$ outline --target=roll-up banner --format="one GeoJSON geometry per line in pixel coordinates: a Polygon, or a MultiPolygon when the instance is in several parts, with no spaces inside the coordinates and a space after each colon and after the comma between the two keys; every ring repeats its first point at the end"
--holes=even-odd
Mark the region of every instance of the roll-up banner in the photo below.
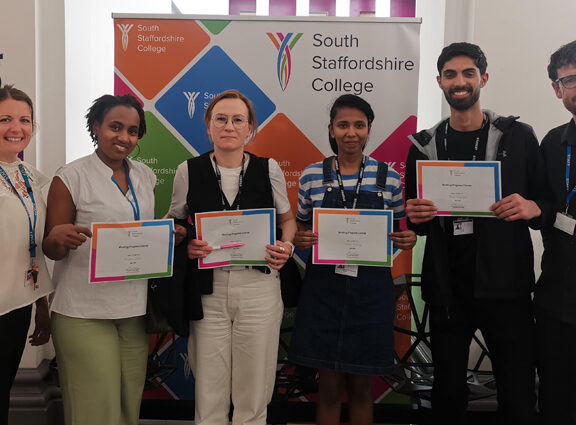
{"type": "MultiPolygon", "coordinates": [[[[284,172],[292,208],[296,212],[299,175],[305,167],[332,154],[328,141],[329,107],[337,97],[347,93],[359,95],[368,101],[375,111],[375,118],[365,152],[376,159],[386,162],[403,176],[409,145],[407,136],[416,131],[420,19],[391,18],[385,19],[363,18],[148,15],[114,14],[115,48],[115,94],[131,93],[144,104],[148,130],[135,152],[135,158],[151,167],[158,177],[156,192],[156,216],[161,217],[168,211],[176,166],[185,160],[211,150],[211,143],[205,130],[204,113],[209,101],[226,89],[238,89],[254,102],[258,125],[258,135],[247,146],[247,150],[257,155],[276,159],[284,172]]],[[[182,337],[156,347],[160,356],[173,356],[174,371],[159,371],[158,386],[144,393],[146,398],[193,399],[192,377],[186,361],[186,341],[182,337]]],[[[409,329],[412,323],[407,299],[400,297],[397,304],[396,325],[409,329]]],[[[403,252],[394,259],[393,274],[395,278],[411,272],[411,252],[403,252]]],[[[374,398],[381,401],[391,389],[383,380],[375,384],[374,398]]],[[[410,344],[409,336],[396,334],[397,349],[401,354],[410,344]]],[[[283,327],[290,327],[296,311],[286,309],[283,327]]],[[[285,358],[285,345],[289,340],[289,332],[283,332],[279,359],[285,358]]],[[[302,266],[307,258],[299,258],[302,266]]]]}

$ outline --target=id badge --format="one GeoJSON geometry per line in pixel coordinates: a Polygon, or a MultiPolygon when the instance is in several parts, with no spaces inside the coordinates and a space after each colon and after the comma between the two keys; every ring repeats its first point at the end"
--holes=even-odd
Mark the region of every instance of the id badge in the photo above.
{"type": "Polygon", "coordinates": [[[556,219],[554,223],[554,227],[570,235],[573,235],[576,224],[576,220],[572,217],[564,213],[558,212],[556,214],[556,219]]]}
{"type": "Polygon", "coordinates": [[[458,219],[454,221],[453,222],[453,235],[456,236],[472,234],[474,233],[473,224],[473,220],[471,219],[458,219]]]}
{"type": "Polygon", "coordinates": [[[25,272],[25,279],[24,286],[27,287],[31,286],[35,289],[39,288],[38,287],[38,267],[33,266],[25,272]]]}
{"type": "Polygon", "coordinates": [[[336,265],[335,268],[335,273],[337,274],[354,277],[357,277],[358,273],[358,266],[356,265],[336,265]]]}

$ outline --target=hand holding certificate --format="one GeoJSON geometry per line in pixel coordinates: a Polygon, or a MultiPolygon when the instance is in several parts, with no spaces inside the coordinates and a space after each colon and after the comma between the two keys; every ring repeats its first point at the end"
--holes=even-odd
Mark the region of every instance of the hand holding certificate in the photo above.
{"type": "Polygon", "coordinates": [[[165,220],[152,220],[116,223],[92,223],[91,253],[89,279],[90,283],[109,281],[115,281],[172,276],[174,237],[173,230],[174,224],[172,219],[165,220]]]}
{"type": "Polygon", "coordinates": [[[318,234],[318,243],[313,246],[313,264],[359,265],[391,267],[393,260],[392,242],[387,235],[392,232],[393,214],[390,210],[314,208],[313,231],[318,234]]]}
{"type": "Polygon", "coordinates": [[[455,161],[417,161],[417,184],[418,198],[431,201],[437,209],[436,215],[445,216],[451,215],[468,216],[493,217],[494,213],[489,209],[492,205],[501,199],[500,161],[473,161],[469,162],[455,161]]]}
{"type": "Polygon", "coordinates": [[[198,240],[204,242],[202,246],[209,246],[213,249],[207,256],[198,258],[199,269],[236,265],[267,265],[266,256],[266,244],[275,244],[276,213],[274,207],[265,209],[235,210],[217,211],[213,212],[197,213],[195,219],[198,240]]]}

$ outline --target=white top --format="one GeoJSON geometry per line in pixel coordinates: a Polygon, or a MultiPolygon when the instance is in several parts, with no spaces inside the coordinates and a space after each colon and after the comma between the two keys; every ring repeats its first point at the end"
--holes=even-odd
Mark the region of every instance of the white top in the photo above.
{"type": "Polygon", "coordinates": [[[37,222],[35,230],[35,238],[37,246],[35,263],[39,270],[37,290],[25,279],[26,273],[30,268],[31,262],[29,247],[29,223],[27,214],[21,202],[5,179],[0,176],[0,272],[1,276],[0,291],[0,316],[11,311],[31,304],[38,299],[52,292],[53,286],[47,270],[42,248],[46,211],[45,196],[51,181],[30,165],[24,162],[17,161],[12,163],[0,162],[0,165],[6,173],[25,203],[33,223],[33,205],[18,167],[19,164],[23,164],[30,181],[36,203],[37,213],[37,222]]]}
{"type": "MultiPolygon", "coordinates": [[[[57,290],[51,305],[51,310],[70,317],[98,319],[114,319],[138,316],[146,313],[147,279],[112,282],[89,283],[89,267],[90,239],[75,250],[70,250],[67,256],[55,264],[53,279],[57,290]]],[[[125,196],[112,180],[112,170],[100,160],[95,152],[60,168],[56,173],[68,189],[76,208],[75,225],[91,228],[92,222],[109,222],[134,221],[134,212],[127,196],[133,201],[131,190],[125,196]]],[[[130,177],[140,209],[140,220],[154,219],[154,189],[156,182],[156,177],[152,170],[142,163],[127,159],[130,177]]]]}
{"type": "MultiPolygon", "coordinates": [[[[185,160],[177,168],[174,180],[173,191],[170,208],[168,216],[180,219],[188,219],[189,212],[186,200],[189,187],[188,164],[185,160]]],[[[269,176],[273,193],[274,205],[277,214],[282,214],[290,211],[290,205],[287,194],[286,188],[286,184],[283,172],[276,160],[269,158],[269,176]]],[[[232,204],[238,192],[238,184],[241,167],[230,169],[218,166],[222,179],[222,189],[227,199],[229,204],[232,204]]],[[[244,166],[247,168],[250,160],[249,156],[244,166]]],[[[215,163],[211,160],[213,167],[215,163]]]]}

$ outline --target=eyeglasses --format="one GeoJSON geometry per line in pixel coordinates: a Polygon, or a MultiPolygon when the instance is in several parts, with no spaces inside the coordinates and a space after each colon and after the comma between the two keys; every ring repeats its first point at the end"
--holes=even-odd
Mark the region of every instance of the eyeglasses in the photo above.
{"type": "Polygon", "coordinates": [[[245,117],[241,115],[237,115],[230,117],[226,115],[222,114],[217,114],[212,117],[213,124],[217,128],[224,128],[227,124],[229,119],[230,119],[235,129],[239,130],[245,128],[248,123],[248,121],[245,117]]]}
{"type": "Polygon", "coordinates": [[[576,75],[571,75],[560,78],[559,78],[554,82],[558,84],[561,83],[563,87],[567,89],[571,89],[576,88],[576,75]]]}

